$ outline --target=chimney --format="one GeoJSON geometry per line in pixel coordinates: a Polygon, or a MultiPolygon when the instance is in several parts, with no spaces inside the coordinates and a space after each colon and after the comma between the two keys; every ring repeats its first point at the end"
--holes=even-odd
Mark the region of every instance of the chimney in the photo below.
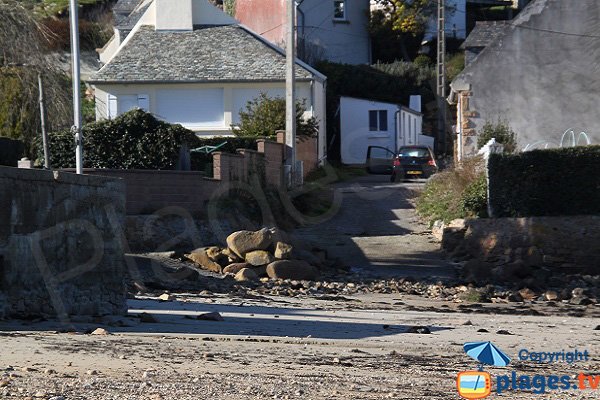
{"type": "Polygon", "coordinates": [[[155,30],[172,31],[189,31],[193,30],[193,23],[192,0],[155,0],[155,11],[156,19],[155,30]]]}
{"type": "Polygon", "coordinates": [[[410,98],[409,104],[409,108],[415,111],[420,112],[421,112],[421,96],[419,95],[411,95],[410,98]]]}

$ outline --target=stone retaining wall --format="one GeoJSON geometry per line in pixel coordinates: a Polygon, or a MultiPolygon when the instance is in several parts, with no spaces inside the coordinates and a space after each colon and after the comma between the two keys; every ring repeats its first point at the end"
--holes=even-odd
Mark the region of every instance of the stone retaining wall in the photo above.
{"type": "Polygon", "coordinates": [[[0,167],[0,317],[12,317],[27,318],[42,316],[94,315],[121,314],[126,313],[126,291],[124,279],[124,266],[121,236],[123,228],[125,209],[124,183],[120,180],[102,177],[41,170],[0,167]]]}
{"type": "Polygon", "coordinates": [[[600,216],[575,216],[569,217],[492,218],[488,219],[471,219],[463,221],[455,221],[443,230],[442,244],[445,250],[457,256],[479,261],[479,263],[471,263],[483,271],[481,275],[494,271],[496,275],[511,277],[514,273],[523,275],[528,268],[541,267],[555,271],[570,273],[578,272],[595,275],[600,274],[600,216]]]}

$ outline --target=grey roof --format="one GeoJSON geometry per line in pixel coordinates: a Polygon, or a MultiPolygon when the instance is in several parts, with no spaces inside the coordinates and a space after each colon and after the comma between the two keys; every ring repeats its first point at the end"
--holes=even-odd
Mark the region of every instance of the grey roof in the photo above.
{"type": "MultiPolygon", "coordinates": [[[[193,31],[174,32],[170,31],[156,31],[153,26],[143,26],[133,34],[112,60],[90,78],[90,82],[207,82],[230,81],[285,81],[285,56],[263,40],[238,25],[216,26],[195,26],[193,31]]],[[[296,75],[297,79],[304,80],[312,79],[312,72],[297,62],[296,75]]]]}
{"type": "Polygon", "coordinates": [[[508,25],[510,24],[510,21],[477,21],[476,25],[464,42],[461,47],[465,48],[474,47],[486,47],[504,34],[508,25]]]}

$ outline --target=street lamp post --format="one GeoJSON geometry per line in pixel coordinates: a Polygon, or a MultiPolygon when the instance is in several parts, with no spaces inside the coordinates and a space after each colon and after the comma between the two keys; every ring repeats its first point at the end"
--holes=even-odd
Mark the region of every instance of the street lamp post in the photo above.
{"type": "Polygon", "coordinates": [[[83,137],[82,132],[80,80],[80,54],[79,43],[78,20],[78,7],[77,0],[70,0],[70,17],[71,39],[72,72],[73,92],[73,110],[74,114],[73,125],[71,130],[74,135],[76,144],[76,170],[77,174],[83,174],[83,137]]]}
{"type": "Polygon", "coordinates": [[[296,44],[295,37],[295,0],[287,0],[287,20],[288,24],[287,29],[286,64],[286,145],[290,147],[291,151],[290,159],[291,169],[291,185],[295,187],[296,181],[296,123],[295,100],[295,48],[296,44]]]}

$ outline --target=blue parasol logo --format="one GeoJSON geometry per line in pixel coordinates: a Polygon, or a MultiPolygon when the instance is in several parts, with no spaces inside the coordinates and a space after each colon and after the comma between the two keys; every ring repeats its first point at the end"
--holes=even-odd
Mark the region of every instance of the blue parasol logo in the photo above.
{"type": "Polygon", "coordinates": [[[489,342],[469,342],[464,344],[463,348],[468,355],[481,363],[480,370],[483,370],[483,364],[499,367],[503,367],[509,364],[511,359],[497,347],[493,343],[489,342]]]}

